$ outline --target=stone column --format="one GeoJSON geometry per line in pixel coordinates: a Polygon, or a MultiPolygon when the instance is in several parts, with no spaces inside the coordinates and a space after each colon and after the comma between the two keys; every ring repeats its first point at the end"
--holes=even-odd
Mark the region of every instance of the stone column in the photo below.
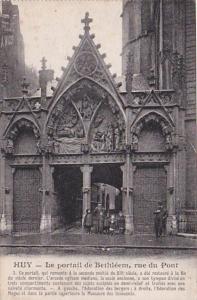
{"type": "Polygon", "coordinates": [[[177,189],[176,182],[177,178],[175,177],[177,176],[176,171],[177,170],[176,165],[176,152],[173,152],[171,159],[170,164],[167,168],[167,208],[168,212],[167,225],[167,233],[174,234],[178,233],[177,232],[177,228],[176,211],[176,187],[177,189]]]}
{"type": "Polygon", "coordinates": [[[8,232],[7,228],[6,211],[6,195],[5,178],[5,153],[1,152],[3,153],[0,153],[1,157],[0,155],[0,191],[1,209],[0,227],[0,230],[1,234],[7,234],[8,232]]]}
{"type": "Polygon", "coordinates": [[[90,209],[91,207],[91,174],[93,170],[93,167],[89,165],[85,165],[81,167],[80,168],[80,169],[83,174],[83,214],[82,223],[83,221],[86,213],[86,209],[90,209]]]}
{"type": "Polygon", "coordinates": [[[42,171],[42,190],[41,188],[42,196],[42,210],[40,228],[40,232],[44,233],[45,232],[51,232],[51,200],[52,192],[50,191],[51,185],[51,177],[52,175],[49,164],[49,160],[45,153],[43,154],[42,171]]]}
{"type": "Polygon", "coordinates": [[[48,182],[49,192],[51,207],[51,229],[52,231],[56,229],[58,227],[59,223],[59,216],[57,215],[58,209],[57,204],[57,200],[54,183],[54,178],[53,176],[55,171],[55,167],[53,166],[49,166],[50,171],[49,172],[48,182]]]}
{"type": "Polygon", "coordinates": [[[120,167],[123,173],[123,178],[122,197],[122,201],[123,213],[125,217],[126,225],[125,223],[126,228],[125,233],[130,234],[132,234],[134,231],[133,218],[133,167],[131,161],[130,155],[128,152],[126,155],[126,161],[124,165],[120,167]]]}

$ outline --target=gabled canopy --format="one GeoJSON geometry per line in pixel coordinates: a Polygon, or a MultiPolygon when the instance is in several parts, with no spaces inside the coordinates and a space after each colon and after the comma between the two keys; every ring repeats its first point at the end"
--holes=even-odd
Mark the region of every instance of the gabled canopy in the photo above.
{"type": "Polygon", "coordinates": [[[101,55],[98,49],[100,48],[100,44],[96,45],[93,40],[95,36],[94,34],[90,34],[90,27],[89,25],[92,20],[87,12],[84,19],[80,22],[84,23],[84,34],[79,36],[81,40],[78,47],[73,47],[74,51],[72,58],[68,57],[69,62],[66,68],[62,68],[63,72],[61,79],[56,79],[58,80],[58,84],[55,90],[49,106],[53,105],[62,94],[65,90],[77,81],[82,78],[88,78],[93,80],[104,87],[114,95],[114,98],[118,98],[121,99],[116,87],[116,83],[114,79],[115,75],[111,75],[109,71],[110,65],[108,65],[104,62],[105,54],[101,55]]]}

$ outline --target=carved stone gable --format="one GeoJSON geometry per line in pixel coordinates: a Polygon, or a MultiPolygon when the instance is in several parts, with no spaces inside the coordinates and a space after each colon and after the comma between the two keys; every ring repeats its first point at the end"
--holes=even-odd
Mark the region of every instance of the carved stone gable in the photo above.
{"type": "Polygon", "coordinates": [[[54,94],[54,98],[58,97],[59,95],[78,80],[85,77],[89,77],[114,92],[116,89],[116,84],[114,80],[112,75],[110,74],[109,69],[111,65],[106,65],[104,60],[105,54],[101,55],[98,49],[101,45],[96,45],[93,40],[95,35],[89,33],[89,31],[85,31],[84,35],[80,35],[81,41],[78,47],[73,47],[74,53],[72,57],[68,57],[69,62],[66,68],[62,68],[64,73],[63,73],[62,77],[59,81],[58,85],[54,94]]]}

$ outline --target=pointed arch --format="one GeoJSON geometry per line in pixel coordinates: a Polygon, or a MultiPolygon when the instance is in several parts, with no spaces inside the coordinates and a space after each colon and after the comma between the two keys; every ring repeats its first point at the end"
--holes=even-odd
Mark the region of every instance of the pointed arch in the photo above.
{"type": "Polygon", "coordinates": [[[10,139],[15,140],[17,136],[22,130],[26,128],[27,129],[31,129],[33,132],[36,138],[39,138],[40,136],[40,131],[37,125],[31,120],[27,118],[23,117],[19,119],[18,119],[12,124],[11,125],[6,131],[4,135],[5,137],[10,139]]]}
{"type": "Polygon", "coordinates": [[[30,120],[23,117],[15,121],[10,127],[5,134],[5,141],[6,139],[5,148],[5,152],[11,154],[34,154],[37,152],[37,148],[38,140],[40,137],[40,133],[39,129],[34,122],[30,120]]]}
{"type": "Polygon", "coordinates": [[[125,128],[126,118],[121,104],[117,98],[111,95],[111,93],[94,81],[86,77],[77,81],[64,91],[51,107],[45,127],[46,134],[53,136],[57,143],[64,144],[65,145],[60,152],[75,151],[80,152],[81,144],[87,144],[90,142],[91,128],[95,120],[98,116],[98,112],[105,107],[105,109],[111,112],[110,114],[115,116],[113,117],[114,129],[119,126],[117,123],[115,127],[115,120],[116,118],[121,120],[121,126],[125,128]],[[72,145],[68,151],[68,144],[72,145]],[[74,145],[78,144],[74,151],[74,145]]]}
{"type": "Polygon", "coordinates": [[[126,123],[126,117],[125,113],[123,109],[124,106],[123,101],[119,94],[118,93],[114,94],[112,94],[112,92],[100,83],[99,83],[92,78],[88,77],[78,78],[75,82],[73,82],[69,85],[59,94],[57,98],[56,98],[54,94],[54,98],[51,100],[49,108],[49,113],[46,122],[44,131],[46,131],[49,121],[54,110],[60,101],[61,102],[62,97],[63,97],[67,100],[69,100],[65,98],[67,96],[72,96],[74,90],[76,90],[78,86],[79,85],[84,82],[87,82],[87,87],[88,85],[91,89],[93,85],[94,86],[97,87],[97,91],[99,91],[98,95],[99,95],[102,97],[100,98],[105,97],[106,94],[111,96],[118,106],[122,114],[125,121],[126,123]]]}
{"type": "Polygon", "coordinates": [[[149,151],[160,151],[171,150],[173,147],[173,128],[169,122],[165,117],[160,114],[156,112],[149,112],[141,117],[134,125],[131,129],[131,134],[133,149],[136,150],[149,151]]]}

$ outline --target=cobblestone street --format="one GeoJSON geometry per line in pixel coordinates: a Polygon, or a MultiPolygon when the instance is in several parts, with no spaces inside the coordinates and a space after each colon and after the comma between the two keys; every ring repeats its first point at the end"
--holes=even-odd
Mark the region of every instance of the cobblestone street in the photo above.
{"type": "Polygon", "coordinates": [[[65,232],[60,233],[48,234],[40,234],[17,236],[16,235],[10,236],[1,236],[0,243],[0,248],[1,254],[28,253],[47,253],[60,252],[75,253],[79,254],[83,253],[87,254],[90,253],[118,253],[125,253],[126,254],[131,252],[136,253],[154,253],[166,251],[168,249],[171,253],[174,251],[183,253],[187,253],[191,250],[194,254],[197,249],[197,239],[189,237],[173,236],[168,236],[157,239],[152,235],[115,235],[113,236],[101,234],[93,234],[89,235],[85,233],[83,234],[73,234],[65,232]]]}

